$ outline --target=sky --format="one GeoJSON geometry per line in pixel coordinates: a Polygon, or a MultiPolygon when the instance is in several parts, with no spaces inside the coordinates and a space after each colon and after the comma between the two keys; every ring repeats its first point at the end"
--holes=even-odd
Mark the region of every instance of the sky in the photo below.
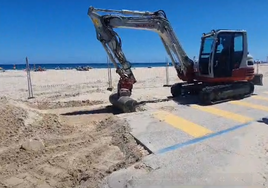
{"type": "MultiPolygon", "coordinates": [[[[265,60],[268,55],[268,0],[227,0],[221,1],[209,0],[205,1],[201,0],[137,0],[133,1],[113,0],[0,0],[0,64],[4,64],[9,63],[13,64],[24,63],[26,55],[29,59],[30,63],[96,63],[101,62],[105,63],[107,55],[100,42],[97,40],[94,27],[87,14],[90,5],[97,8],[118,9],[124,9],[145,11],[155,11],[160,9],[164,10],[178,38],[189,57],[198,56],[200,45],[200,38],[202,33],[211,31],[213,29],[245,29],[248,33],[249,52],[256,59],[265,60]]],[[[122,40],[123,51],[130,62],[164,62],[168,56],[157,33],[147,31],[124,29],[116,29],[122,40]]]]}

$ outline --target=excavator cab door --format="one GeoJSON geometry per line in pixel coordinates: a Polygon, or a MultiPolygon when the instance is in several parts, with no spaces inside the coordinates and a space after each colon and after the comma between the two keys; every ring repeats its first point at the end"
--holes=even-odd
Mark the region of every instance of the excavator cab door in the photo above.
{"type": "Polygon", "coordinates": [[[243,34],[241,33],[240,35],[234,32],[220,32],[217,34],[217,38],[215,43],[214,56],[212,64],[213,64],[213,74],[215,78],[230,77],[232,76],[232,72],[235,67],[234,66],[234,62],[238,62],[239,65],[242,60],[244,52],[243,43],[243,34]],[[237,53],[235,53],[234,45],[237,49],[237,53]]]}
{"type": "Polygon", "coordinates": [[[214,36],[210,36],[208,37],[202,37],[201,40],[201,45],[200,49],[198,65],[199,65],[199,72],[200,76],[211,77],[213,77],[212,67],[213,67],[214,48],[215,44],[215,40],[214,36]]]}

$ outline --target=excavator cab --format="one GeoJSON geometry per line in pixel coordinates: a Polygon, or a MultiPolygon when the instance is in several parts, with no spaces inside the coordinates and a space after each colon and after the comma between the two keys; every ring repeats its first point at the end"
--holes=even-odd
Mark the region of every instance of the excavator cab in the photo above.
{"type": "Polygon", "coordinates": [[[253,59],[249,54],[248,49],[247,36],[247,32],[244,30],[213,30],[209,33],[205,34],[201,37],[201,43],[199,59],[199,76],[204,77],[212,78],[216,79],[220,82],[231,81],[246,80],[250,80],[256,85],[262,85],[262,74],[254,74],[254,63],[253,59]]]}
{"type": "Polygon", "coordinates": [[[246,31],[240,30],[213,30],[209,33],[205,34],[201,37],[201,45],[199,59],[199,75],[214,78],[223,78],[232,77],[233,73],[233,70],[242,67],[253,67],[253,63],[247,63],[248,48],[247,47],[247,35],[246,31]]]}

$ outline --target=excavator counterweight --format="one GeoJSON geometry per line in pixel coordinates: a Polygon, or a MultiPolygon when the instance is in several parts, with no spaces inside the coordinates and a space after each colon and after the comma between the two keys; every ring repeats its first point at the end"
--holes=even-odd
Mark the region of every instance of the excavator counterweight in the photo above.
{"type": "Polygon", "coordinates": [[[225,29],[213,30],[202,35],[197,70],[194,67],[194,61],[188,57],[177,37],[164,11],[160,10],[154,12],[142,11],[99,9],[90,7],[88,10],[88,15],[92,21],[95,27],[97,39],[100,41],[108,55],[120,77],[117,88],[117,93],[112,94],[109,99],[111,103],[126,112],[133,112],[138,102],[130,97],[132,93],[133,86],[137,81],[131,69],[131,64],[125,56],[122,50],[122,42],[120,37],[114,30],[114,28],[120,28],[144,30],[152,31],[158,33],[161,40],[166,50],[177,73],[179,79],[185,82],[174,84],[171,88],[171,92],[174,97],[191,94],[199,94],[200,103],[207,104],[212,104],[236,98],[242,98],[251,95],[254,91],[254,85],[262,85],[262,74],[254,74],[253,59],[248,53],[247,32],[244,30],[229,30],[225,29]]]}

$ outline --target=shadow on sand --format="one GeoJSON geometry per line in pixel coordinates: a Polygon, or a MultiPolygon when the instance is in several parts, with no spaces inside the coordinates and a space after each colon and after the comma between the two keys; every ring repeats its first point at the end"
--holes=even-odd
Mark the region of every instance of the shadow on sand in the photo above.
{"type": "MultiPolygon", "coordinates": [[[[70,112],[64,113],[60,115],[67,116],[83,115],[92,114],[103,114],[107,113],[111,114],[116,115],[123,113],[123,111],[111,105],[101,108],[89,110],[82,110],[70,112]]],[[[138,106],[147,105],[145,104],[152,103],[157,103],[170,101],[174,101],[179,104],[181,105],[185,105],[196,104],[197,99],[191,96],[192,97],[182,97],[172,98],[170,95],[169,97],[162,99],[149,100],[145,100],[138,102],[138,106]]]]}
{"type": "MultiPolygon", "coordinates": [[[[145,105],[151,103],[158,103],[170,101],[173,101],[179,105],[183,105],[188,106],[195,104],[197,104],[202,106],[204,106],[199,103],[198,95],[188,95],[186,96],[182,96],[174,98],[172,96],[168,96],[167,98],[162,99],[146,100],[138,102],[139,107],[140,106],[145,105]]],[[[107,106],[102,108],[90,110],[87,110],[75,111],[62,114],[61,115],[67,116],[78,115],[97,114],[102,114],[109,113],[115,115],[119,115],[117,114],[125,113],[121,110],[111,105],[107,106]]],[[[223,103],[225,102],[221,102],[219,103],[223,103]]],[[[257,94],[252,94],[255,95],[257,94]]],[[[267,124],[267,119],[266,122],[267,124]]],[[[218,102],[217,104],[219,104],[218,102]]]]}
{"type": "Polygon", "coordinates": [[[112,114],[116,115],[122,113],[123,113],[123,111],[111,105],[107,106],[102,108],[90,110],[84,110],[69,112],[61,114],[61,115],[66,116],[82,115],[95,114],[112,114]]]}

